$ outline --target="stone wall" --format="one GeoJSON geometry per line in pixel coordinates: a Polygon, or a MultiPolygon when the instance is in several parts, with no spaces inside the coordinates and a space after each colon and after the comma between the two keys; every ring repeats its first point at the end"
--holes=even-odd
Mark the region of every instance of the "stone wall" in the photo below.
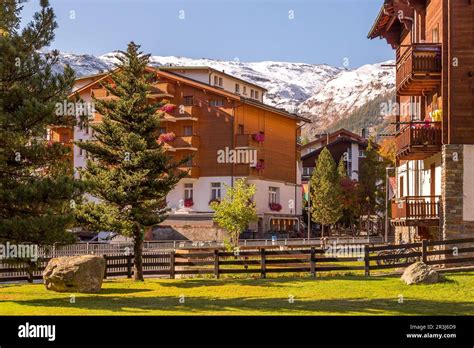
{"type": "Polygon", "coordinates": [[[441,210],[440,214],[442,221],[442,238],[447,239],[469,238],[474,236],[474,221],[465,221],[463,216],[464,202],[464,191],[463,193],[464,180],[474,180],[474,168],[464,168],[464,145],[451,144],[449,145],[443,145],[442,152],[442,161],[443,161],[441,182],[442,188],[441,210]]]}

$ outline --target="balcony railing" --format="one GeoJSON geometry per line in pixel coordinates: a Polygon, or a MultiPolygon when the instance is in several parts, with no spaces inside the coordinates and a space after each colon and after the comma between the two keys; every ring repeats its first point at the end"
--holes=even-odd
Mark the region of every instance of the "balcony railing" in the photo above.
{"type": "Polygon", "coordinates": [[[406,196],[408,197],[399,198],[392,201],[392,219],[397,220],[415,220],[413,221],[434,220],[439,219],[439,196],[406,196]]]}
{"type": "Polygon", "coordinates": [[[397,70],[396,74],[397,90],[399,95],[420,95],[425,91],[430,91],[439,86],[441,79],[442,60],[441,57],[441,44],[436,44],[417,43],[406,46],[401,46],[397,54],[397,70]]]}
{"type": "Polygon", "coordinates": [[[397,158],[401,160],[424,159],[440,151],[442,140],[442,135],[441,122],[408,122],[406,123],[400,123],[401,129],[396,135],[395,140],[397,152],[397,158]]]}
{"type": "Polygon", "coordinates": [[[188,173],[187,177],[190,178],[198,178],[200,175],[200,171],[198,166],[192,166],[188,167],[180,167],[179,170],[184,171],[185,171],[188,173]]]}
{"type": "Polygon", "coordinates": [[[166,143],[165,148],[171,151],[184,150],[188,150],[195,151],[199,148],[200,140],[199,136],[194,135],[192,136],[185,136],[177,137],[172,141],[166,143]]]}

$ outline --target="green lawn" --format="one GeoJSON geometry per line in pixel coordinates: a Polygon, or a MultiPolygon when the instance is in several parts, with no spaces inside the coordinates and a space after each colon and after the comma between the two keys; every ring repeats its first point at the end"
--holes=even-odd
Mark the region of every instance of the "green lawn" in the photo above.
{"type": "Polygon", "coordinates": [[[474,315],[474,272],[448,274],[446,283],[430,285],[407,286],[397,277],[384,276],[365,278],[359,275],[318,277],[317,279],[284,277],[267,279],[148,279],[143,283],[138,283],[125,279],[105,281],[100,294],[76,294],[75,303],[70,303],[70,294],[47,291],[42,284],[16,284],[0,285],[0,315],[474,315]],[[179,298],[184,295],[185,304],[180,303],[179,298]],[[403,295],[403,303],[399,303],[399,297],[403,295]],[[294,297],[294,302],[290,304],[289,297],[294,297]]]}

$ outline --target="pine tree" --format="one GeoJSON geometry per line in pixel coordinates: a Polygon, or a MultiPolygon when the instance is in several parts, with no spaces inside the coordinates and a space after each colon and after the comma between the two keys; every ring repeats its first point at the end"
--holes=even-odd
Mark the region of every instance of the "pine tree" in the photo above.
{"type": "Polygon", "coordinates": [[[80,171],[82,179],[87,183],[88,193],[97,199],[89,201],[78,208],[78,220],[93,229],[113,231],[132,238],[134,243],[134,280],[143,280],[142,261],[143,238],[146,229],[163,221],[166,217],[166,196],[187,173],[177,170],[187,159],[176,163],[157,140],[159,135],[160,115],[159,109],[164,103],[152,102],[148,99],[155,75],[146,71],[149,57],[138,50],[140,47],[131,41],[126,52],[121,52],[117,56],[116,70],[111,74],[111,82],[105,82],[104,87],[114,98],[107,100],[95,100],[95,109],[102,117],[102,122],[91,126],[96,139],[76,144],[88,152],[90,158],[87,163],[87,167],[80,171]]]}
{"type": "Polygon", "coordinates": [[[346,166],[342,157],[341,158],[338,164],[337,171],[339,179],[341,180],[345,178],[347,178],[347,171],[346,166]]]}
{"type": "Polygon", "coordinates": [[[65,101],[73,86],[75,76],[72,70],[67,66],[62,74],[54,73],[52,67],[58,62],[58,52],[54,51],[41,56],[37,51],[48,46],[54,38],[54,31],[57,26],[53,11],[46,0],[40,2],[41,7],[30,22],[21,30],[19,29],[21,7],[18,1],[2,1],[0,8],[0,240],[7,240],[11,243],[31,243],[39,245],[50,245],[57,242],[64,243],[74,241],[73,235],[66,230],[74,226],[74,213],[73,209],[81,194],[81,186],[72,176],[72,165],[66,160],[69,147],[47,141],[47,128],[57,126],[70,126],[74,121],[74,116],[56,112],[57,106],[65,101]]]}
{"type": "Polygon", "coordinates": [[[342,206],[340,200],[340,194],[339,177],[336,168],[335,162],[329,150],[325,147],[321,152],[316,162],[316,167],[310,181],[311,208],[312,220],[322,225],[324,234],[324,225],[331,225],[337,223],[342,216],[342,206]]]}

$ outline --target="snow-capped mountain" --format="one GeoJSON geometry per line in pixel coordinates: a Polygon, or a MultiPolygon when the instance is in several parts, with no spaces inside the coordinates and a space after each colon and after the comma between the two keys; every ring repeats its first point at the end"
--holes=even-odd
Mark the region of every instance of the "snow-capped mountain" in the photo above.
{"type": "MultiPolygon", "coordinates": [[[[334,122],[349,115],[352,111],[379,96],[392,92],[395,87],[395,71],[390,66],[393,62],[368,65],[352,70],[335,67],[323,64],[312,64],[269,61],[257,62],[224,61],[203,58],[197,59],[169,56],[152,56],[150,60],[151,65],[158,66],[168,65],[209,66],[261,86],[268,90],[264,98],[265,103],[303,115],[313,120],[313,124],[305,126],[303,133],[310,136],[315,132],[326,129],[334,122]]],[[[110,53],[100,56],[61,53],[60,62],[56,68],[59,72],[67,63],[75,70],[78,76],[82,76],[96,73],[112,68],[116,62],[115,53],[110,53]]]]}

